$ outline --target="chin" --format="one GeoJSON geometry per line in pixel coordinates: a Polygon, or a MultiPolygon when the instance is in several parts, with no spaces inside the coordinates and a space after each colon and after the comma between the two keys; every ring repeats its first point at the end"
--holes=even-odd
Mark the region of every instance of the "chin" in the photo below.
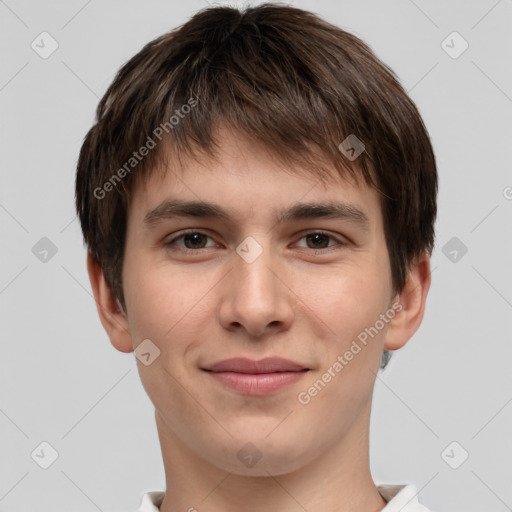
{"type": "MultiPolygon", "coordinates": [[[[221,454],[217,453],[210,453],[210,462],[225,471],[242,476],[266,477],[283,475],[296,471],[308,462],[308,459],[314,459],[313,455],[309,458],[307,453],[299,453],[298,448],[308,444],[302,436],[294,436],[286,435],[287,431],[283,430],[286,439],[281,439],[277,436],[271,440],[272,434],[266,438],[264,437],[245,436],[231,438],[230,446],[224,446],[221,454]]],[[[265,435],[272,431],[267,430],[265,435]]]]}

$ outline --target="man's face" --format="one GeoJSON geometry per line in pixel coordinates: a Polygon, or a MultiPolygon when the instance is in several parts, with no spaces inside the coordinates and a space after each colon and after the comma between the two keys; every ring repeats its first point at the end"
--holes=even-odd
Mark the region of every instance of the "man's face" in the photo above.
{"type": "Polygon", "coordinates": [[[146,186],[137,189],[129,209],[123,278],[129,328],[134,348],[147,338],[159,348],[160,354],[148,367],[138,361],[141,380],[156,409],[157,419],[168,441],[225,470],[241,474],[278,474],[291,471],[330,451],[363,438],[368,427],[373,385],[383,349],[386,327],[380,315],[389,311],[392,303],[391,272],[377,192],[365,186],[357,187],[337,177],[327,186],[311,175],[287,173],[272,158],[242,137],[221,131],[222,153],[218,162],[207,167],[191,161],[181,173],[168,172],[163,179],[153,175],[146,186]],[[260,377],[230,368],[223,372],[208,371],[215,364],[235,357],[258,361],[272,356],[292,361],[305,371],[285,371],[260,377]],[[278,222],[276,216],[302,203],[323,204],[345,203],[365,214],[369,224],[364,224],[358,216],[289,218],[278,222]],[[168,200],[209,202],[224,210],[230,217],[151,215],[152,222],[145,222],[146,215],[168,200]],[[264,457],[252,468],[248,456],[259,457],[264,457]]]}

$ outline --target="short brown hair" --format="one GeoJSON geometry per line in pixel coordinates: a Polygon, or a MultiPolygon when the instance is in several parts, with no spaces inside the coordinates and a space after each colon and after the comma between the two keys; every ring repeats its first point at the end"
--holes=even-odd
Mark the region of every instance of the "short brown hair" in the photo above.
{"type": "Polygon", "coordinates": [[[332,164],[340,176],[361,180],[379,191],[394,291],[399,292],[405,285],[408,267],[415,257],[426,251],[431,255],[434,246],[437,187],[436,163],[429,136],[417,109],[390,68],[380,61],[368,46],[358,38],[304,10],[271,2],[241,10],[230,7],[210,7],[197,12],[188,22],[149,43],[122,67],[98,105],[96,122],[86,136],[79,157],[76,179],[76,206],[88,250],[101,265],[106,281],[126,311],[121,279],[125,243],[127,210],[138,180],[146,180],[161,162],[164,145],[181,162],[181,155],[196,158],[201,154],[214,158],[216,154],[215,130],[219,122],[226,123],[270,151],[280,162],[302,166],[322,180],[328,173],[322,162],[332,164]],[[338,147],[351,134],[364,144],[364,151],[354,161],[338,147]],[[143,158],[137,152],[142,147],[149,149],[143,158]]]}

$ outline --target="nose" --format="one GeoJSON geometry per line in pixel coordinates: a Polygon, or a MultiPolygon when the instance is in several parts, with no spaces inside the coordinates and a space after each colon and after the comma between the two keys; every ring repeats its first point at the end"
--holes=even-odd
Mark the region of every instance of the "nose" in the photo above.
{"type": "Polygon", "coordinates": [[[292,291],[283,267],[272,252],[268,244],[255,244],[253,239],[248,246],[239,245],[239,251],[233,254],[231,271],[221,283],[220,301],[218,310],[219,320],[223,328],[234,332],[243,331],[252,338],[262,338],[270,334],[284,331],[290,328],[295,312],[296,298],[292,291]]]}

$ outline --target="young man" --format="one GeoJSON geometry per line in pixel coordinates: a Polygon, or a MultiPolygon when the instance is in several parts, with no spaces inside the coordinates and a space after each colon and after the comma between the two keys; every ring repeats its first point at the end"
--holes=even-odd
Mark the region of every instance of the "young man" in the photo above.
{"type": "Polygon", "coordinates": [[[374,383],[390,352],[404,346],[421,324],[429,285],[436,212],[437,170],[429,137],[417,109],[391,72],[361,40],[305,11],[273,3],[243,10],[221,7],[201,10],[180,28],[151,42],[123,66],[98,106],[97,121],[86,137],[79,158],[76,183],[76,204],[88,252],[87,266],[100,318],[116,350],[135,353],[141,380],[153,404],[165,468],[166,490],[145,493],[139,511],[258,512],[264,510],[323,512],[427,511],[417,500],[415,485],[375,485],[369,468],[369,424],[374,383]]]}

